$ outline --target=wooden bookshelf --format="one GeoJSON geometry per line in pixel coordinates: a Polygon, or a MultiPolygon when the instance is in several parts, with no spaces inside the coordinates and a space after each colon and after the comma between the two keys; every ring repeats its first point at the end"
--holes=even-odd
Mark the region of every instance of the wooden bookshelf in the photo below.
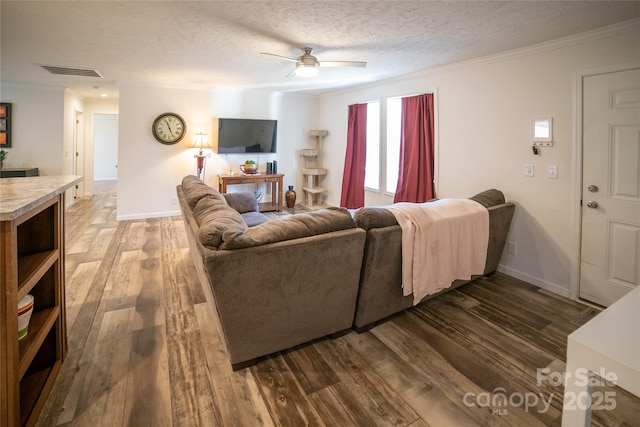
{"type": "Polygon", "coordinates": [[[64,191],[82,178],[78,177],[39,177],[3,181],[0,193],[1,268],[0,333],[0,425],[9,427],[34,425],[59,371],[67,350],[64,274],[64,191]],[[34,296],[34,308],[26,336],[18,341],[17,303],[28,293],[34,296]]]}

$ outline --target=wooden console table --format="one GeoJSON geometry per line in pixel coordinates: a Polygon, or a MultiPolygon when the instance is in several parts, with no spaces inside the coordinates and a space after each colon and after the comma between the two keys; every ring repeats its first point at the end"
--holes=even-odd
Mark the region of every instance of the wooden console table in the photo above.
{"type": "Polygon", "coordinates": [[[271,202],[263,203],[260,204],[259,209],[261,212],[266,211],[282,211],[283,207],[283,174],[265,174],[249,175],[245,174],[231,175],[224,175],[218,175],[219,181],[219,189],[220,193],[227,193],[227,186],[242,184],[257,184],[264,183],[271,186],[271,202]]]}
{"type": "Polygon", "coordinates": [[[67,350],[67,340],[65,306],[64,191],[83,179],[78,176],[46,176],[5,180],[0,186],[0,419],[0,426],[14,427],[34,425],[56,378],[67,350]],[[27,294],[34,296],[34,308],[26,336],[18,341],[18,302],[27,294]]]}

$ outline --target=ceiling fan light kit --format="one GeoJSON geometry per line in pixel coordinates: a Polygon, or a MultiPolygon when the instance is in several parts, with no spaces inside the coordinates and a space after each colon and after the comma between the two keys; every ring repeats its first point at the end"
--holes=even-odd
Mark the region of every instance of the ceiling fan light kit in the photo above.
{"type": "Polygon", "coordinates": [[[307,77],[313,77],[318,75],[318,67],[366,67],[367,63],[365,62],[351,61],[324,61],[320,62],[315,56],[311,55],[312,49],[313,48],[307,47],[302,48],[303,54],[296,58],[291,58],[265,52],[261,52],[261,54],[273,56],[296,63],[296,67],[294,70],[296,76],[307,77]]]}
{"type": "Polygon", "coordinates": [[[297,63],[295,71],[296,76],[303,77],[314,77],[318,75],[318,64],[311,64],[297,63]]]}

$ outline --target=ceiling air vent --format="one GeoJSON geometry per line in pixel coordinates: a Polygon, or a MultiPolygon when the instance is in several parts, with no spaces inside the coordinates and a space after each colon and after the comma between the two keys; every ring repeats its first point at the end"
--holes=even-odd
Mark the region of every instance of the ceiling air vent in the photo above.
{"type": "Polygon", "coordinates": [[[102,75],[96,70],[88,69],[84,69],[65,67],[57,66],[41,65],[41,67],[52,74],[63,75],[79,76],[86,77],[95,77],[102,78],[102,75]]]}

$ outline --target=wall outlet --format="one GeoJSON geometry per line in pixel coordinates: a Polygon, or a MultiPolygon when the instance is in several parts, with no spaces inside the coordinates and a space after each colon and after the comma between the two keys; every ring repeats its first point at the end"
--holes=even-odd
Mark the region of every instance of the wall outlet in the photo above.
{"type": "Polygon", "coordinates": [[[558,179],[558,167],[555,165],[549,165],[547,171],[547,178],[552,179],[558,179]]]}
{"type": "Polygon", "coordinates": [[[514,242],[510,241],[509,243],[508,241],[507,252],[510,255],[516,256],[517,254],[517,244],[514,242]]]}
{"type": "Polygon", "coordinates": [[[534,175],[534,165],[532,164],[525,164],[525,176],[529,177],[533,177],[534,175]]]}

